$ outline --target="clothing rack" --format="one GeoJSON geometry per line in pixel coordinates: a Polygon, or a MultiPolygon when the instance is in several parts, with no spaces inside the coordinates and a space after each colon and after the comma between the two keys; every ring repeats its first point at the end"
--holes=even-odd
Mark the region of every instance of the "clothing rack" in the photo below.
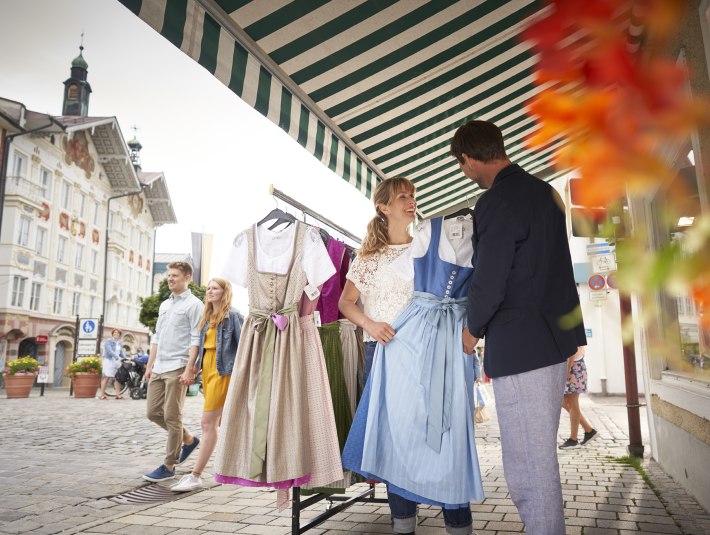
{"type": "MultiPolygon", "coordinates": [[[[376,489],[374,484],[370,483],[367,489],[352,496],[326,493],[317,493],[301,501],[300,487],[293,487],[291,526],[291,535],[298,535],[306,532],[319,525],[331,517],[357,503],[387,503],[387,498],[375,498],[376,489]],[[301,511],[326,499],[329,504],[324,512],[312,518],[301,527],[300,516],[301,511]]],[[[270,194],[323,224],[359,245],[363,242],[360,238],[299,202],[270,185],[269,190],[270,194]]]]}
{"type": "Polygon", "coordinates": [[[387,498],[375,498],[375,485],[370,483],[368,489],[353,496],[338,495],[321,493],[314,495],[303,501],[300,500],[300,487],[293,487],[292,512],[292,524],[291,535],[297,535],[306,532],[322,523],[329,518],[357,503],[388,503],[387,498]],[[300,511],[325,499],[329,501],[326,511],[314,517],[301,527],[300,522],[300,511]],[[334,507],[334,502],[343,502],[336,505],[334,507]]]}
{"type": "Polygon", "coordinates": [[[359,245],[362,243],[362,239],[356,236],[350,232],[309,208],[277,189],[276,190],[272,183],[269,187],[269,193],[275,197],[287,203],[293,207],[331,228],[359,245]]]}

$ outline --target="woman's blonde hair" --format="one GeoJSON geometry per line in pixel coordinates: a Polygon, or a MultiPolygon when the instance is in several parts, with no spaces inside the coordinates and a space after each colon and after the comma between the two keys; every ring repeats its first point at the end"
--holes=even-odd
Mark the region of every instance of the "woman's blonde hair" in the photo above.
{"type": "Polygon", "coordinates": [[[376,187],[373,197],[373,202],[375,206],[376,215],[368,224],[366,234],[361,247],[358,251],[360,255],[365,256],[371,255],[381,251],[388,243],[388,221],[385,214],[381,211],[380,206],[388,206],[395,198],[400,191],[404,190],[408,192],[414,193],[415,187],[413,183],[408,179],[404,177],[395,177],[384,180],[376,187]]]}
{"type": "Polygon", "coordinates": [[[204,302],[205,306],[199,324],[200,332],[209,321],[210,327],[215,327],[221,323],[229,313],[231,306],[233,292],[230,281],[217,277],[213,277],[208,283],[215,282],[224,290],[220,301],[214,304],[208,301],[205,294],[204,302]]]}

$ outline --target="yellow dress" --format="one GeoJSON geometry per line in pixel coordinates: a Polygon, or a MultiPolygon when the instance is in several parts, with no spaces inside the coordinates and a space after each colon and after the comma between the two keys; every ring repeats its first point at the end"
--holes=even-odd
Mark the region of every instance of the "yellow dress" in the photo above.
{"type": "Polygon", "coordinates": [[[205,400],[203,411],[209,411],[221,409],[224,405],[229,385],[231,375],[224,376],[220,376],[216,367],[216,328],[210,327],[205,334],[203,359],[202,364],[202,381],[205,400]]]}

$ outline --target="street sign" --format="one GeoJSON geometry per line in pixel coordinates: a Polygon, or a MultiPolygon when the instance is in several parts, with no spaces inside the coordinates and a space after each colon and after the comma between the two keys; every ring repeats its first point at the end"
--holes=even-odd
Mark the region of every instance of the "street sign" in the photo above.
{"type": "Polygon", "coordinates": [[[98,319],[80,319],[79,339],[89,339],[96,340],[98,333],[98,319]]]}
{"type": "Polygon", "coordinates": [[[48,342],[48,336],[46,335],[39,335],[35,337],[37,346],[38,345],[46,345],[48,342]]]}
{"type": "Polygon", "coordinates": [[[602,255],[592,256],[590,260],[592,265],[592,271],[595,273],[602,273],[614,271],[617,269],[616,260],[614,254],[606,254],[602,255]]]}
{"type": "Polygon", "coordinates": [[[613,252],[613,249],[608,242],[604,242],[600,243],[587,244],[586,247],[587,255],[590,256],[609,254],[613,252]]]}
{"type": "Polygon", "coordinates": [[[589,297],[590,301],[595,302],[605,301],[607,297],[607,293],[606,290],[601,290],[597,291],[590,291],[589,293],[589,297]]]}
{"type": "Polygon", "coordinates": [[[598,274],[595,274],[588,278],[588,285],[591,291],[597,291],[602,290],[605,286],[606,282],[603,276],[598,274]]]}
{"type": "Polygon", "coordinates": [[[587,338],[591,338],[592,336],[592,328],[585,328],[585,335],[587,338]]]}
{"type": "Polygon", "coordinates": [[[616,274],[614,271],[613,273],[609,273],[606,278],[606,281],[609,288],[614,289],[618,289],[618,283],[616,278],[616,274]]]}
{"type": "Polygon", "coordinates": [[[80,339],[78,342],[77,351],[77,355],[81,356],[94,355],[96,354],[96,340],[86,340],[80,339]]]}
{"type": "Polygon", "coordinates": [[[40,366],[39,371],[37,378],[37,383],[48,383],[49,381],[49,366],[40,366]]]}

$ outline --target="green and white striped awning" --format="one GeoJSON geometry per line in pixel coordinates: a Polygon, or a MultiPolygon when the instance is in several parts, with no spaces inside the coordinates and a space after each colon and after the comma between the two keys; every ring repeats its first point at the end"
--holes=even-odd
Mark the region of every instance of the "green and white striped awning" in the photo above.
{"type": "Polygon", "coordinates": [[[423,217],[449,212],[471,202],[480,192],[475,184],[463,176],[448,149],[454,130],[469,119],[479,118],[494,121],[503,129],[510,157],[530,172],[551,181],[557,175],[551,160],[564,140],[536,152],[525,147],[524,140],[536,128],[533,118],[526,115],[525,104],[542,88],[533,84],[534,57],[529,45],[520,41],[521,30],[547,9],[543,0],[400,0],[118,0],[211,73],[254,108],[274,122],[329,168],[369,197],[379,179],[404,174],[416,183],[419,208],[423,217]]]}

